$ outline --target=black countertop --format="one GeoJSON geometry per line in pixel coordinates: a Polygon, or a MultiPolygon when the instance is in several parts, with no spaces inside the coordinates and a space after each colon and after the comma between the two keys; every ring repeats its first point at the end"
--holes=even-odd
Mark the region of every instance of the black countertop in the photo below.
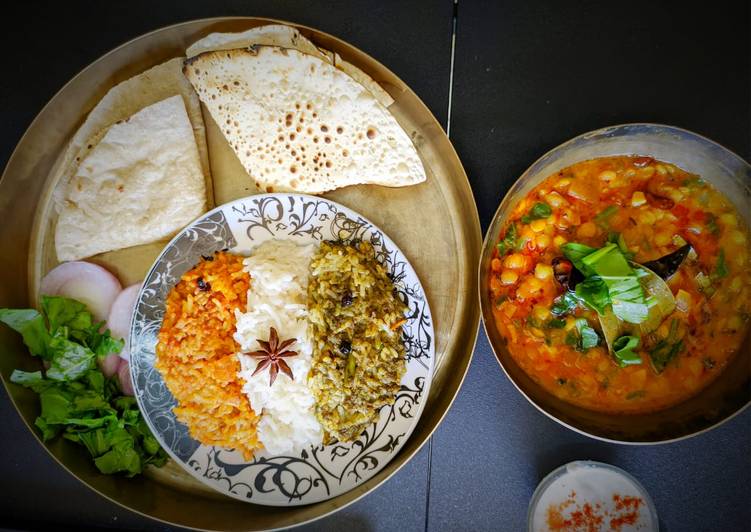
{"type": "MultiPolygon", "coordinates": [[[[687,128],[716,140],[748,160],[751,155],[750,21],[748,5],[703,4],[695,9],[682,3],[529,2],[429,1],[395,2],[337,1],[234,1],[190,2],[138,0],[114,3],[84,2],[18,6],[6,14],[0,45],[5,53],[0,88],[0,164],[4,165],[28,124],[45,103],[75,73],[108,50],[140,34],[176,22],[212,16],[238,15],[280,18],[316,27],[352,43],[378,59],[410,85],[448,130],[472,183],[484,231],[503,195],[518,176],[540,155],[575,135],[604,126],[627,122],[660,122],[687,128]],[[452,69],[452,29],[455,23],[455,55],[452,69]]],[[[456,402],[430,442],[397,475],[362,500],[304,530],[523,530],[529,498],[540,479],[555,467],[575,459],[595,459],[625,468],[641,481],[655,499],[663,531],[745,530],[751,518],[751,410],[712,431],[679,443],[647,447],[606,444],[573,433],[538,413],[516,390],[500,370],[482,331],[467,378],[456,402]]],[[[0,395],[0,452],[0,526],[11,528],[81,528],[169,529],[104,500],[59,467],[35,441],[2,391],[0,395]]]]}

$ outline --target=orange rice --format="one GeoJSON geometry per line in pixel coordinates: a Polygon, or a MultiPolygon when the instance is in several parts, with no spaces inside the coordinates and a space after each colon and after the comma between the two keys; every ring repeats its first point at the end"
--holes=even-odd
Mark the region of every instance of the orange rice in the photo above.
{"type": "Polygon", "coordinates": [[[178,420],[187,425],[193,438],[204,444],[236,449],[242,452],[246,459],[250,459],[255,449],[259,447],[256,431],[259,416],[254,413],[247,398],[243,393],[237,375],[240,365],[236,355],[240,348],[233,338],[236,326],[235,309],[245,310],[250,279],[249,274],[243,270],[242,257],[218,251],[212,259],[202,261],[184,275],[167,297],[165,313],[156,348],[156,367],[163,375],[166,385],[178,402],[174,410],[178,420]]]}

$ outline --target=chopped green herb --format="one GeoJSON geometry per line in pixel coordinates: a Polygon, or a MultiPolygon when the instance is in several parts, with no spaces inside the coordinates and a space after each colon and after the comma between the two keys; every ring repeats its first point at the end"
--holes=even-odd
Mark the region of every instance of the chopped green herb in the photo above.
{"type": "Polygon", "coordinates": [[[672,344],[662,339],[650,352],[650,356],[653,367],[657,373],[662,373],[667,365],[669,363],[678,355],[683,348],[683,344],[682,340],[672,344]]]}
{"type": "Polygon", "coordinates": [[[576,319],[576,327],[581,339],[581,349],[586,350],[595,347],[599,345],[600,339],[598,334],[595,329],[588,325],[587,319],[582,318],[576,319]]]}
{"type": "Polygon", "coordinates": [[[565,338],[565,343],[568,345],[576,348],[579,344],[579,339],[578,335],[574,329],[571,329],[567,334],[565,338]]]}
{"type": "Polygon", "coordinates": [[[547,218],[552,214],[552,210],[548,204],[540,202],[537,202],[526,214],[521,217],[522,223],[528,224],[534,220],[547,218]]]}
{"type": "Polygon", "coordinates": [[[500,255],[502,256],[513,249],[516,246],[517,234],[516,226],[513,222],[508,228],[504,237],[497,245],[498,250],[500,255]]]}
{"type": "Polygon", "coordinates": [[[622,233],[614,232],[610,231],[608,237],[608,242],[616,244],[626,259],[628,261],[632,260],[636,254],[629,250],[622,233]]]}
{"type": "Polygon", "coordinates": [[[634,350],[638,348],[640,344],[640,340],[637,336],[625,335],[616,339],[613,344],[613,352],[617,362],[622,367],[630,365],[637,365],[642,363],[641,357],[634,350]]]}
{"type": "Polygon", "coordinates": [[[548,328],[555,329],[561,329],[565,327],[566,323],[566,321],[561,319],[551,319],[546,323],[546,327],[548,328]]]}
{"type": "Polygon", "coordinates": [[[683,341],[677,339],[679,321],[676,317],[671,320],[670,328],[667,337],[659,341],[650,352],[650,356],[653,367],[658,374],[665,370],[666,365],[672,361],[680,352],[683,348],[683,341]]]}
{"type": "Polygon", "coordinates": [[[638,398],[642,398],[646,395],[646,391],[644,390],[638,390],[628,393],[626,396],[626,400],[633,400],[638,398]]]}
{"type": "Polygon", "coordinates": [[[715,215],[711,213],[707,213],[707,219],[706,226],[709,231],[712,235],[716,237],[720,235],[720,229],[717,223],[717,219],[715,215]]]}
{"type": "Polygon", "coordinates": [[[682,185],[685,186],[692,188],[695,187],[699,187],[704,186],[705,182],[704,180],[697,176],[689,178],[683,180],[682,185]]]}
{"type": "Polygon", "coordinates": [[[527,237],[523,237],[518,239],[516,244],[514,248],[515,251],[522,251],[526,245],[530,240],[531,239],[527,237]]]}
{"type": "Polygon", "coordinates": [[[720,249],[714,271],[710,275],[712,281],[716,281],[727,276],[729,273],[725,260],[724,250],[720,249]]]}
{"type": "Polygon", "coordinates": [[[572,293],[567,291],[556,299],[551,307],[551,313],[557,316],[561,316],[569,313],[578,307],[579,299],[572,293]]]}
{"type": "Polygon", "coordinates": [[[595,216],[594,219],[597,224],[606,228],[609,226],[609,221],[612,216],[619,210],[619,207],[615,205],[610,205],[602,211],[595,216]]]}

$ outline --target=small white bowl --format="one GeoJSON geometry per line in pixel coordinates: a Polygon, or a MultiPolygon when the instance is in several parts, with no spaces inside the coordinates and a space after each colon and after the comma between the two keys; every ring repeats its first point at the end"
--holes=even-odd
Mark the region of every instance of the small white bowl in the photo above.
{"type": "Polygon", "coordinates": [[[618,513],[612,495],[617,494],[624,497],[639,497],[642,501],[639,510],[638,519],[635,524],[622,526],[619,530],[623,532],[636,531],[644,532],[659,531],[659,525],[656,509],[652,500],[645,488],[632,476],[624,470],[608,464],[592,461],[574,461],[555,469],[540,482],[531,499],[527,517],[527,531],[532,532],[547,531],[547,518],[548,508],[559,505],[570,499],[573,491],[576,507],[580,508],[587,502],[593,507],[598,504],[597,511],[603,518],[601,530],[611,530],[609,520],[618,513]]]}

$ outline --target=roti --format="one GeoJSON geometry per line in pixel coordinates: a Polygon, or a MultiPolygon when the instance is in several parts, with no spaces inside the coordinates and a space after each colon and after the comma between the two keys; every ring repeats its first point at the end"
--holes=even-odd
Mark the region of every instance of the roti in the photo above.
{"type": "Polygon", "coordinates": [[[265,191],[292,191],[316,194],[355,184],[374,184],[392,187],[412,185],[426,180],[425,170],[413,143],[388,110],[362,85],[324,60],[296,50],[271,46],[256,46],[252,48],[205,52],[186,60],[184,72],[256,186],[265,191]]]}
{"type": "Polygon", "coordinates": [[[175,95],[144,108],[122,121],[116,123],[97,135],[99,141],[86,146],[65,193],[55,229],[55,242],[58,261],[70,261],[85,258],[100,253],[156,241],[172,235],[206,210],[205,182],[193,129],[181,95],[175,95]]]}
{"type": "Polygon", "coordinates": [[[325,61],[347,74],[367,89],[385,107],[389,107],[395,100],[374,80],[359,68],[341,58],[337,53],[318,47],[311,41],[303,36],[297,29],[286,25],[273,24],[256,27],[240,33],[212,33],[196,42],[185,51],[188,58],[210,51],[227,50],[246,48],[257,45],[266,45],[294,49],[325,61]]]}
{"type": "Polygon", "coordinates": [[[51,173],[54,190],[54,199],[58,213],[63,206],[64,197],[67,192],[69,183],[90,146],[96,145],[109,127],[119,121],[124,120],[145,107],[175,95],[181,95],[190,121],[200,157],[202,170],[205,177],[209,203],[212,204],[209,160],[205,131],[200,102],[191,85],[182,74],[183,58],[178,57],[153,67],[112,87],[90,112],[84,122],[71,139],[63,155],[57,162],[51,173]]]}

